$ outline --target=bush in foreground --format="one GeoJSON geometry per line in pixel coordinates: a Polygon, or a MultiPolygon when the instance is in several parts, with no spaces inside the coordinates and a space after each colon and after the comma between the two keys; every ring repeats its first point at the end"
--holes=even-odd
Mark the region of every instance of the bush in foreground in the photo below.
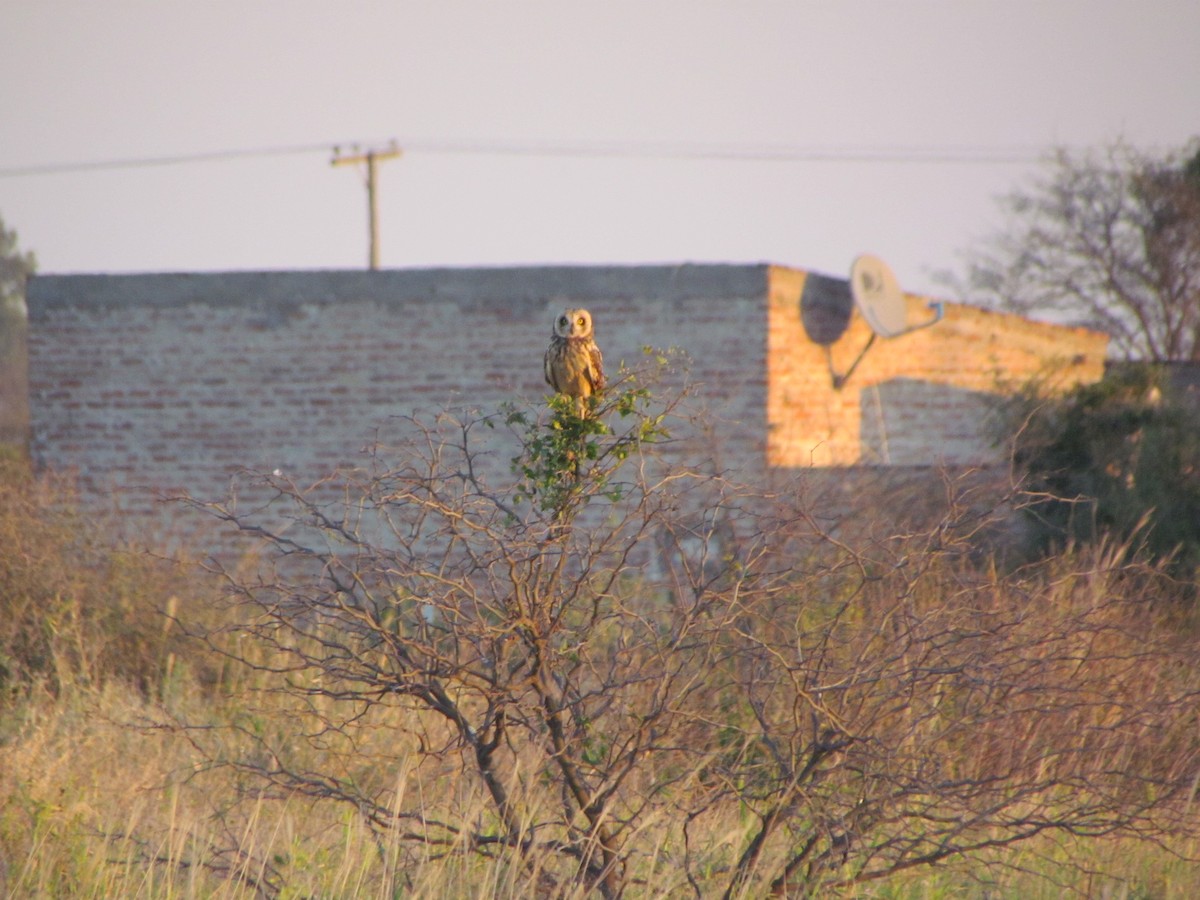
{"type": "MultiPolygon", "coordinates": [[[[363,471],[339,473],[340,502],[267,474],[259,485],[275,497],[267,515],[206,503],[209,511],[264,543],[262,565],[223,572],[229,591],[228,626],[206,634],[213,648],[242,665],[250,693],[222,723],[175,713],[160,724],[194,742],[207,778],[239,789],[220,814],[232,835],[262,816],[264,803],[336,812],[377,847],[357,875],[377,896],[408,892],[562,896],[580,894],[806,895],[900,877],[913,869],[960,861],[1000,866],[1027,842],[1115,837],[1164,841],[1188,822],[1187,795],[1197,776],[1195,647],[1157,623],[1140,598],[1169,589],[1160,572],[1114,544],[1006,577],[972,563],[967,546],[981,522],[951,488],[944,515],[927,530],[857,547],[823,532],[796,496],[765,494],[666,455],[678,398],[653,411],[647,391],[625,380],[583,421],[564,403],[541,416],[527,410],[408,423],[415,438],[395,447],[377,446],[363,471]],[[487,461],[507,426],[518,449],[511,476],[486,479],[487,461]]],[[[331,890],[294,852],[256,857],[254,889],[269,896],[331,890]]],[[[234,840],[223,852],[243,860],[257,852],[234,840]]],[[[333,852],[318,840],[300,855],[333,852]]]]}

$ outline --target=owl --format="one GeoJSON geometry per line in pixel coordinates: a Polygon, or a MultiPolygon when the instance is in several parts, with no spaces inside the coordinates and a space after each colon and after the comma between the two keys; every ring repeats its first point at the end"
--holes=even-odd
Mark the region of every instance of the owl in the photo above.
{"type": "Polygon", "coordinates": [[[602,391],[606,384],[602,363],[602,354],[595,342],[591,314],[585,309],[566,309],[555,319],[551,341],[544,358],[544,373],[547,383],[558,393],[576,398],[576,410],[581,417],[588,411],[587,398],[602,391]]]}

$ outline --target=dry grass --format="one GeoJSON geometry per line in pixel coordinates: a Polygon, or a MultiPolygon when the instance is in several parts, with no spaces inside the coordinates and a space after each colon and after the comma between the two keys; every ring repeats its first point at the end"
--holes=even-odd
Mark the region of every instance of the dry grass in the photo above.
{"type": "MultiPolygon", "coordinates": [[[[160,719],[163,710],[133,689],[114,683],[100,689],[73,688],[69,695],[24,706],[19,727],[9,720],[7,740],[0,750],[0,845],[7,865],[4,886],[12,897],[394,897],[522,897],[535,895],[538,878],[507,859],[486,860],[457,848],[430,848],[422,860],[400,841],[380,845],[359,819],[348,812],[287,797],[248,800],[230,772],[204,772],[205,758],[178,731],[145,731],[145,723],[160,719]]],[[[1197,853],[1195,840],[1182,840],[1169,849],[1126,839],[1063,840],[1049,837],[993,855],[844,891],[844,896],[908,898],[991,897],[1056,898],[1072,892],[1087,897],[1187,899],[1200,893],[1200,878],[1194,862],[1179,857],[1197,853]]],[[[431,817],[453,814],[472,821],[489,816],[481,788],[448,784],[444,776],[401,765],[394,773],[397,807],[414,794],[431,817]]],[[[629,895],[641,897],[695,896],[676,863],[678,822],[649,821],[640,836],[646,863],[629,895]]],[[[753,825],[734,810],[714,814],[701,831],[716,876],[735,859],[753,825]]],[[[193,684],[173,703],[175,715],[213,716],[213,703],[205,690],[193,684]]],[[[329,760],[314,754],[313,765],[329,767],[329,760]]],[[[723,880],[715,876],[710,890],[716,895],[723,880]]]]}
{"type": "MultiPolygon", "coordinates": [[[[312,672],[292,672],[287,691],[277,672],[295,658],[269,646],[215,646],[254,666],[237,665],[184,639],[180,624],[213,626],[212,587],[191,570],[169,569],[145,556],[107,549],[88,523],[75,516],[60,485],[10,480],[2,495],[0,534],[6,545],[0,637],[5,667],[0,729],[0,892],[15,897],[467,897],[586,896],[578,882],[546,879],[539,860],[519,859],[504,842],[480,846],[479,837],[502,832],[493,802],[444,721],[387,697],[360,710],[330,693],[301,691],[312,672]],[[354,807],[295,790],[268,774],[282,770],[353,787],[392,810],[388,827],[373,827],[354,807]]],[[[970,622],[982,627],[998,609],[1023,680],[1010,709],[1035,703],[1040,691],[1068,681],[1085,689],[1151,697],[1194,689],[1195,675],[1178,665],[1192,651],[1167,599],[1157,606],[1144,592],[1159,583],[1101,547],[1005,577],[978,563],[929,561],[922,578],[904,580],[850,566],[825,568],[807,587],[824,591],[822,603],[756,607],[760,628],[745,630],[763,659],[784,645],[775,637],[827,636],[801,649],[826,653],[828,667],[866,658],[877,670],[856,662],[859,687],[824,707],[831,713],[897,735],[895,766],[909,765],[904,753],[942,752],[949,771],[968,778],[1019,765],[1011,758],[1025,748],[1042,767],[1064,764],[1046,749],[1055,736],[1005,730],[1037,723],[1037,717],[988,713],[971,732],[948,725],[949,707],[984,702],[933,672],[911,683],[941,697],[936,705],[871,693],[892,673],[918,670],[902,652],[888,656],[887,636],[946,635],[970,622]],[[1121,652],[1121,637],[1149,638],[1173,653],[1159,664],[1121,652]]],[[[1155,842],[1051,831],[1019,843],[841,888],[845,897],[1061,897],[1166,898],[1200,896],[1196,840],[1157,830],[1155,842]]],[[[671,810],[688,808],[689,796],[713,790],[713,755],[668,752],[638,775],[648,784],[672,783],[630,831],[628,897],[719,896],[761,822],[731,790],[686,823],[671,810]]],[[[1120,733],[1106,768],[1123,771],[1195,766],[1195,716],[1169,733],[1103,720],[1110,707],[1084,702],[1067,721],[1100,734],[1120,733]]],[[[523,814],[519,832],[532,836],[561,801],[535,748],[516,748],[503,777],[523,814]]],[[[795,851],[783,838],[767,846],[760,868],[776,872],[795,851]]],[[[1171,805],[1175,823],[1193,821],[1190,797],[1171,805]]],[[[885,849],[905,821],[879,823],[885,849]]],[[[1044,814],[1055,798],[1030,796],[1029,806],[1044,814]]],[[[747,881],[737,896],[754,896],[767,882],[747,881]]],[[[973,655],[962,668],[985,673],[987,660],[973,655]]],[[[1143,801],[1113,793],[1113,803],[1143,801]]],[[[767,703],[760,715],[782,714],[767,703]]]]}

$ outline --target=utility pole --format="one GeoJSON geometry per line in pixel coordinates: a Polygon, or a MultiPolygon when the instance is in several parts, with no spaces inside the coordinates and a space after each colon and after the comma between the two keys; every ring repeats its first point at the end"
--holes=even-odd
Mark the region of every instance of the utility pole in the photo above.
{"type": "Polygon", "coordinates": [[[367,167],[366,184],[368,196],[369,268],[373,270],[379,269],[379,228],[377,198],[377,161],[401,157],[402,151],[393,139],[387,147],[362,150],[354,145],[348,154],[343,154],[341,147],[335,147],[331,165],[335,166],[361,163],[365,162],[367,167]]]}

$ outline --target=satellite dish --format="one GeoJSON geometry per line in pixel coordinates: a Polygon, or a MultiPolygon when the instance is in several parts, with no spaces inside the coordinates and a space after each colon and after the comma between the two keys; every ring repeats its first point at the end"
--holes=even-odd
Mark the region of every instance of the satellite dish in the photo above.
{"type": "Polygon", "coordinates": [[[845,385],[878,337],[893,338],[927,327],[941,320],[944,311],[941,302],[930,303],[929,308],[935,313],[932,320],[909,326],[907,320],[907,302],[891,269],[877,256],[865,254],[855,259],[852,265],[848,287],[852,305],[857,307],[873,332],[848,369],[841,373],[834,370],[831,344],[840,338],[847,327],[851,303],[838,304],[838,291],[818,280],[814,285],[816,289],[810,299],[808,282],[801,298],[803,324],[811,339],[824,346],[834,389],[839,390],[845,385]]]}
{"type": "Polygon", "coordinates": [[[855,259],[851,267],[850,288],[855,304],[875,334],[885,338],[897,337],[907,331],[907,305],[899,284],[889,266],[881,258],[868,254],[864,254],[855,259]]]}

